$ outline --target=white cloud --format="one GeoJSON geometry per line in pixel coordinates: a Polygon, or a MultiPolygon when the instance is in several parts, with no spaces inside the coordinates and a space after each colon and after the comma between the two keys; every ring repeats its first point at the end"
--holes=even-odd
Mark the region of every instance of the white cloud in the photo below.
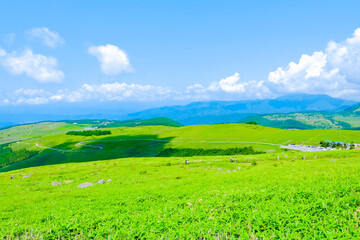
{"type": "Polygon", "coordinates": [[[22,95],[31,96],[40,95],[44,94],[45,91],[42,89],[22,89],[22,88],[17,90],[13,93],[17,95],[22,95]]]}
{"type": "Polygon", "coordinates": [[[15,75],[25,74],[32,78],[36,79],[39,82],[46,83],[51,82],[55,82],[57,83],[62,81],[64,77],[64,73],[57,69],[57,59],[55,58],[33,53],[30,49],[25,50],[22,54],[18,54],[15,52],[8,54],[0,49],[0,56],[2,56],[1,63],[9,72],[15,75]]]}
{"type": "MultiPolygon", "coordinates": [[[[195,94],[195,98],[201,96],[205,99],[209,99],[214,98],[218,99],[233,100],[246,99],[263,98],[272,96],[272,95],[268,88],[264,85],[264,81],[241,81],[239,73],[235,73],[232,75],[224,78],[217,82],[212,82],[208,87],[204,87],[199,84],[195,84],[191,86],[187,87],[186,93],[190,94],[191,93],[195,94]]],[[[188,98],[192,98],[189,95],[188,98]]]]}
{"type": "Polygon", "coordinates": [[[125,52],[114,45],[106,44],[108,45],[102,46],[93,46],[88,49],[89,54],[94,55],[92,56],[98,57],[97,58],[101,65],[101,68],[104,74],[109,75],[117,75],[125,72],[129,72],[132,71],[129,60],[125,52]]]}
{"type": "Polygon", "coordinates": [[[98,85],[84,84],[77,90],[73,90],[63,89],[53,93],[42,89],[19,89],[1,98],[10,100],[6,103],[17,105],[15,104],[45,104],[45,103],[62,101],[67,102],[81,102],[90,100],[103,101],[156,101],[170,99],[174,99],[177,97],[181,97],[181,93],[170,88],[148,85],[134,84],[120,83],[116,82],[114,83],[102,84],[98,85]]]}
{"type": "Polygon", "coordinates": [[[65,43],[64,39],[56,32],[52,31],[45,27],[41,28],[33,28],[27,31],[26,32],[26,36],[31,39],[36,38],[40,39],[44,45],[54,48],[60,45],[65,43]]]}
{"type": "Polygon", "coordinates": [[[98,99],[104,101],[122,101],[126,100],[147,101],[151,101],[165,99],[176,92],[169,88],[149,85],[134,84],[120,83],[116,82],[107,84],[95,85],[84,84],[78,92],[82,94],[85,98],[98,99]]]}
{"type": "Polygon", "coordinates": [[[262,81],[258,82],[254,81],[245,81],[241,82],[240,79],[239,73],[236,73],[233,75],[220,80],[219,82],[214,82],[209,86],[209,90],[214,91],[221,90],[225,92],[232,93],[244,93],[250,90],[261,90],[263,87],[263,83],[262,81]]]}
{"type": "Polygon", "coordinates": [[[36,97],[32,98],[20,98],[14,103],[17,104],[23,104],[36,105],[49,103],[49,100],[46,98],[39,97],[36,97]]]}
{"type": "Polygon", "coordinates": [[[326,49],[326,52],[328,56],[329,68],[335,68],[339,69],[339,73],[346,76],[346,79],[351,82],[356,82],[354,83],[360,84],[360,28],[355,30],[352,38],[349,38],[343,42],[339,43],[334,42],[330,41],[326,49]]]}
{"type": "Polygon", "coordinates": [[[343,76],[339,75],[339,71],[337,68],[331,69],[327,69],[327,55],[322,52],[314,52],[311,56],[306,54],[302,55],[298,63],[291,62],[286,69],[279,67],[275,72],[270,72],[268,78],[269,82],[267,84],[272,91],[278,93],[301,92],[306,92],[317,93],[333,91],[345,84],[343,76]]]}
{"type": "Polygon", "coordinates": [[[280,67],[275,71],[269,73],[268,82],[265,83],[271,91],[278,94],[282,94],[294,92],[301,92],[318,94],[319,93],[328,94],[335,97],[344,97],[359,100],[360,92],[360,27],[354,31],[353,37],[347,39],[343,42],[337,43],[331,40],[324,51],[315,52],[311,55],[302,55],[298,63],[292,62],[285,68],[280,67]]]}

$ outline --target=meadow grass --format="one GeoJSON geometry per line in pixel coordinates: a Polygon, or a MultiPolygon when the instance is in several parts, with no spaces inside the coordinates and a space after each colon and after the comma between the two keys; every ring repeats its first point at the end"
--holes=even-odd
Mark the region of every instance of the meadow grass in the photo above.
{"type": "Polygon", "coordinates": [[[236,239],[305,239],[360,238],[359,224],[360,220],[360,161],[358,149],[344,152],[336,151],[312,153],[306,153],[303,161],[304,153],[285,152],[246,156],[238,156],[238,163],[230,163],[228,156],[208,157],[191,157],[189,166],[184,164],[185,158],[129,158],[81,163],[71,163],[22,169],[0,174],[0,238],[39,239],[118,239],[143,238],[172,239],[236,239]],[[85,182],[96,182],[101,179],[113,181],[82,189],[76,187],[85,182]],[[61,186],[51,186],[52,181],[63,182],[61,186]],[[32,177],[22,178],[31,173],[32,177]],[[9,179],[12,174],[15,178],[9,179]]]}
{"type": "Polygon", "coordinates": [[[89,124],[77,124],[79,125],[64,123],[66,122],[43,122],[39,123],[21,125],[0,130],[0,144],[2,144],[32,138],[56,134],[63,133],[70,130],[81,129],[85,127],[90,126],[89,124]]]}
{"type": "MultiPolygon", "coordinates": [[[[39,154],[30,158],[5,167],[0,169],[0,171],[6,171],[35,166],[72,162],[83,162],[99,160],[108,160],[117,158],[136,157],[153,157],[157,155],[165,149],[169,148],[186,149],[184,148],[203,149],[226,149],[240,147],[247,147],[252,146],[255,151],[275,152],[280,152],[284,151],[278,147],[283,144],[301,144],[318,145],[321,140],[326,140],[335,141],[360,143],[360,132],[347,130],[286,130],[246,124],[219,124],[215,125],[204,125],[180,127],[158,126],[123,127],[103,129],[111,131],[111,135],[97,136],[78,136],[66,135],[66,132],[54,134],[54,135],[45,134],[41,136],[11,144],[11,148],[15,151],[25,148],[29,150],[39,151],[39,154]]],[[[65,127],[71,127],[66,124],[65,127]]]]}

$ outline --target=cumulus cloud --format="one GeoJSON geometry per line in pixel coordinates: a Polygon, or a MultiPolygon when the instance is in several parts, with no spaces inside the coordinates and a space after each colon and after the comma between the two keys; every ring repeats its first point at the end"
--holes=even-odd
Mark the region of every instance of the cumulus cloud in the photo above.
{"type": "Polygon", "coordinates": [[[92,46],[88,49],[88,53],[96,57],[100,63],[101,67],[103,73],[107,75],[117,75],[123,73],[132,71],[129,60],[125,52],[114,45],[106,44],[108,45],[100,46],[92,46]]]}
{"type": "Polygon", "coordinates": [[[338,43],[330,41],[324,51],[318,51],[309,56],[305,54],[301,56],[298,63],[292,62],[285,68],[280,67],[276,70],[269,73],[267,85],[269,89],[275,93],[280,94],[295,92],[318,93],[322,93],[337,97],[349,97],[349,94],[354,94],[353,99],[359,100],[358,96],[360,93],[360,27],[354,31],[353,37],[346,39],[344,42],[338,43]]]}
{"type": "Polygon", "coordinates": [[[61,101],[66,102],[81,102],[90,100],[103,101],[156,101],[168,99],[176,99],[176,97],[181,97],[182,93],[170,88],[157,86],[136,84],[131,84],[115,82],[116,83],[98,84],[100,85],[92,84],[83,84],[79,89],[75,90],[62,89],[55,92],[46,91],[42,89],[19,89],[7,95],[9,96],[2,96],[3,99],[8,99],[7,104],[42,104],[61,101]]]}
{"type": "Polygon", "coordinates": [[[203,99],[219,99],[228,100],[251,99],[258,98],[271,97],[272,95],[268,88],[264,85],[264,81],[241,81],[239,73],[234,73],[233,75],[229,76],[218,81],[212,82],[209,86],[205,87],[200,84],[195,84],[187,87],[183,95],[182,93],[183,98],[190,99],[192,98],[196,100],[203,99]]]}
{"type": "Polygon", "coordinates": [[[302,55],[298,63],[292,62],[285,68],[280,67],[275,71],[269,73],[268,79],[269,81],[268,86],[274,92],[278,93],[301,92],[308,92],[317,93],[335,91],[340,87],[346,85],[346,82],[343,76],[339,74],[339,70],[337,68],[329,69],[327,66],[327,54],[320,52],[314,52],[311,56],[306,54],[302,55]]]}
{"type": "Polygon", "coordinates": [[[360,27],[354,31],[353,37],[347,39],[343,42],[339,43],[332,41],[329,42],[327,47],[326,52],[328,56],[329,68],[335,68],[339,70],[339,74],[345,75],[348,81],[360,84],[360,27]]]}
{"type": "Polygon", "coordinates": [[[58,83],[62,81],[64,77],[64,73],[57,69],[57,59],[55,58],[33,53],[30,49],[25,50],[23,53],[19,54],[15,52],[9,54],[0,48],[0,57],[3,57],[0,60],[1,65],[11,73],[17,75],[25,74],[30,77],[37,80],[39,82],[44,83],[53,82],[58,83]]]}
{"type": "Polygon", "coordinates": [[[26,36],[30,39],[40,39],[43,44],[49,47],[55,48],[65,43],[64,39],[59,35],[59,33],[52,31],[45,27],[41,28],[33,28],[27,31],[26,32],[26,36]]]}
{"type": "Polygon", "coordinates": [[[259,93],[263,93],[268,91],[266,87],[263,85],[263,81],[240,81],[240,77],[239,73],[235,73],[235,74],[222,79],[218,82],[214,82],[210,85],[208,89],[211,91],[216,91],[220,90],[229,93],[236,93],[241,94],[245,93],[254,94],[259,93]]]}

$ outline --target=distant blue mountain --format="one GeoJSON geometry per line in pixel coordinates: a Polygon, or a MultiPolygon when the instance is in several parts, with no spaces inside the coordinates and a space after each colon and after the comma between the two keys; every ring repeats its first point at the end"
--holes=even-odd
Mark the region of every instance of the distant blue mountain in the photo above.
{"type": "Polygon", "coordinates": [[[154,108],[130,114],[128,117],[146,119],[156,117],[167,117],[175,120],[185,125],[204,124],[226,123],[231,122],[236,122],[243,118],[257,114],[282,113],[319,111],[326,112],[336,112],[355,104],[355,101],[345,100],[331,97],[327,95],[295,94],[290,94],[274,99],[255,100],[233,101],[220,101],[196,102],[182,106],[170,106],[158,108],[154,108]]]}
{"type": "Polygon", "coordinates": [[[139,111],[128,109],[143,109],[147,106],[128,106],[129,104],[110,102],[112,103],[93,103],[81,104],[71,103],[59,105],[23,106],[0,108],[0,128],[20,124],[43,121],[75,120],[84,119],[97,119],[124,120],[137,118],[142,119],[148,119],[156,117],[167,117],[177,121],[184,125],[211,124],[237,122],[242,119],[257,114],[300,112],[320,111],[327,112],[337,112],[345,110],[357,102],[335,98],[325,95],[292,94],[273,99],[233,101],[218,101],[196,102],[181,106],[167,106],[139,111]]]}

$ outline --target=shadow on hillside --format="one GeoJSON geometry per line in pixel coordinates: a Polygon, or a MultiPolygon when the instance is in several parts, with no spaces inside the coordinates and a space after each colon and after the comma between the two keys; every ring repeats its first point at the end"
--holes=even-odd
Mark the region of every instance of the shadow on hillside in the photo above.
{"type": "Polygon", "coordinates": [[[114,136],[98,139],[90,137],[84,141],[77,141],[67,142],[54,146],[50,149],[43,150],[37,155],[25,160],[17,162],[13,164],[0,169],[0,172],[4,172],[19,169],[37,166],[51,165],[63,163],[76,162],[88,162],[93,161],[132,157],[154,157],[164,149],[166,144],[170,142],[173,138],[172,137],[166,138],[160,138],[156,135],[140,135],[130,136],[125,135],[121,136],[114,136]]]}

